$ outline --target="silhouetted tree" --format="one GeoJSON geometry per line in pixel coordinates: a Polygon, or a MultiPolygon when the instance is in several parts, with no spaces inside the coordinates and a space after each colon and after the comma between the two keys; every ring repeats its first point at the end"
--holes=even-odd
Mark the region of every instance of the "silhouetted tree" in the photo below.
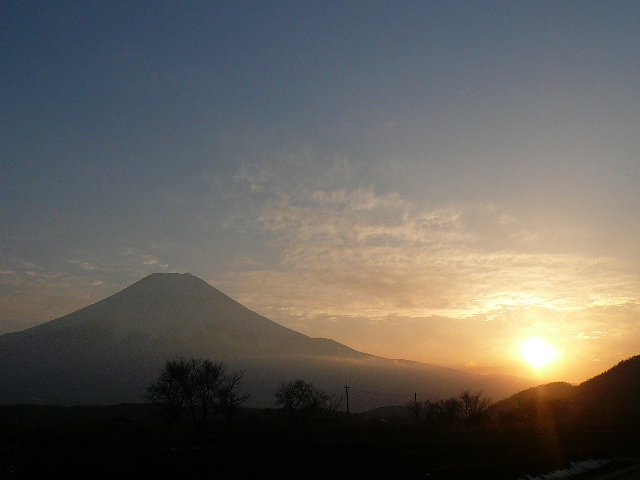
{"type": "Polygon", "coordinates": [[[169,424],[174,424],[181,415],[190,400],[191,394],[191,383],[190,379],[194,365],[193,361],[181,358],[167,360],[158,380],[150,385],[147,389],[146,399],[155,404],[161,407],[169,424]]]}
{"type": "Polygon", "coordinates": [[[313,388],[313,384],[307,382],[301,379],[297,379],[289,382],[282,382],[276,392],[276,405],[281,407],[286,412],[292,414],[296,414],[300,408],[308,402],[312,395],[313,388]]]}
{"type": "Polygon", "coordinates": [[[229,410],[235,411],[250,396],[242,394],[238,391],[243,373],[227,374],[225,364],[205,359],[193,358],[189,359],[179,358],[167,360],[159,379],[148,387],[146,398],[153,403],[161,406],[170,424],[174,423],[184,412],[188,412],[193,424],[204,430],[220,411],[226,412],[226,418],[231,418],[232,413],[228,415],[229,410]]]}
{"type": "Polygon", "coordinates": [[[194,423],[204,429],[208,424],[219,412],[220,404],[218,392],[223,380],[226,368],[224,364],[205,359],[194,359],[195,365],[192,376],[192,389],[193,393],[190,407],[190,411],[194,423]]]}
{"type": "Polygon", "coordinates": [[[343,400],[322,390],[317,388],[313,384],[302,379],[297,379],[287,382],[281,383],[275,394],[276,398],[276,405],[281,407],[284,412],[294,416],[309,416],[313,417],[324,416],[328,416],[335,412],[343,400]]]}
{"type": "Polygon", "coordinates": [[[218,397],[220,402],[221,412],[227,421],[229,422],[240,406],[250,398],[250,394],[244,394],[239,392],[239,388],[245,371],[240,371],[229,375],[225,375],[221,386],[218,391],[218,397]]]}
{"type": "Polygon", "coordinates": [[[331,395],[324,391],[316,388],[314,388],[313,393],[306,405],[303,406],[302,412],[316,417],[321,416],[327,417],[332,415],[342,403],[342,398],[335,395],[331,395]]]}
{"type": "Polygon", "coordinates": [[[460,393],[457,399],[458,401],[458,414],[463,423],[470,424],[483,424],[488,419],[488,415],[490,411],[491,400],[482,396],[482,391],[472,392],[468,389],[460,393]]]}
{"type": "Polygon", "coordinates": [[[458,417],[459,407],[458,400],[454,397],[445,400],[443,399],[433,402],[426,400],[424,406],[424,416],[431,426],[437,428],[448,427],[457,421],[458,417]]]}

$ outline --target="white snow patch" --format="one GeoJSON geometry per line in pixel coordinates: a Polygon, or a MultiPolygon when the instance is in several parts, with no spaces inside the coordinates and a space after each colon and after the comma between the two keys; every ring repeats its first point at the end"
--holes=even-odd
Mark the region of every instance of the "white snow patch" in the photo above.
{"type": "Polygon", "coordinates": [[[518,480],[547,480],[568,479],[575,475],[579,475],[588,471],[597,469],[609,463],[609,460],[597,459],[598,460],[589,459],[584,461],[574,462],[570,462],[570,468],[559,470],[539,476],[534,477],[524,474],[524,477],[519,478],[518,480]]]}

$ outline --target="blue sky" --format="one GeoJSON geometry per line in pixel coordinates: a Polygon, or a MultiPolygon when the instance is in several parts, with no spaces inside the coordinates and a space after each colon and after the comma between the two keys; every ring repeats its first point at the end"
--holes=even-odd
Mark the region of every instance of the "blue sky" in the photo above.
{"type": "Polygon", "coordinates": [[[636,324],[640,310],[640,201],[640,124],[639,2],[134,2],[8,2],[0,10],[0,333],[24,329],[102,299],[152,272],[192,272],[261,314],[309,335],[328,337],[370,353],[442,364],[480,372],[518,373],[568,381],[581,381],[640,351],[636,324]],[[545,371],[529,371],[519,358],[518,343],[533,335],[543,337],[559,351],[559,360],[545,371]]]}

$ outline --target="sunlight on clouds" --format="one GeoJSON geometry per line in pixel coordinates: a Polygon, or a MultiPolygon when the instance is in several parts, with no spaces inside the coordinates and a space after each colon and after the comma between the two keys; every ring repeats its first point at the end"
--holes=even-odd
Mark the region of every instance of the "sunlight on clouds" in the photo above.
{"type": "Polygon", "coordinates": [[[383,316],[400,312],[407,316],[445,315],[451,317],[469,317],[512,306],[531,306],[568,310],[627,303],[634,297],[635,279],[628,275],[611,258],[587,258],[578,255],[526,252],[520,244],[498,251],[492,250],[492,239],[471,227],[470,217],[484,216],[484,224],[505,224],[496,207],[469,206],[423,209],[402,200],[397,194],[376,196],[370,188],[349,193],[344,190],[310,192],[306,198],[282,197],[269,204],[260,218],[265,228],[286,245],[281,264],[283,289],[289,289],[288,283],[312,288],[316,299],[311,310],[329,314],[360,315],[365,304],[367,313],[383,316]]]}
{"type": "MultiPolygon", "coordinates": [[[[510,321],[512,335],[528,325],[563,325],[557,334],[573,338],[581,332],[612,332],[607,320],[598,318],[609,308],[620,318],[617,329],[628,331],[631,325],[621,309],[638,306],[638,280],[611,257],[590,257],[566,250],[573,236],[584,234],[573,230],[556,231],[550,245],[542,245],[541,237],[528,234],[526,225],[513,214],[496,205],[450,205],[434,207],[407,202],[397,193],[379,195],[371,188],[352,190],[304,190],[293,193],[273,195],[259,214],[259,221],[267,233],[271,244],[282,246],[278,268],[256,266],[225,275],[223,283],[240,291],[239,299],[272,318],[313,336],[330,329],[313,327],[315,320],[331,317],[346,319],[366,318],[386,322],[392,317],[406,319],[443,318],[483,322],[510,321]]],[[[358,334],[345,332],[339,340],[356,347],[358,334]]],[[[574,356],[585,355],[593,346],[585,344],[574,356]]],[[[385,348],[380,340],[371,340],[367,348],[377,341],[380,355],[385,348]]],[[[505,325],[496,335],[506,335],[505,325]]],[[[591,343],[598,338],[591,333],[591,343]]]]}
{"type": "Polygon", "coordinates": [[[336,191],[318,191],[314,192],[310,195],[311,203],[323,206],[337,206],[340,211],[348,210],[355,212],[365,210],[371,211],[377,208],[394,207],[403,207],[404,204],[397,193],[380,196],[376,196],[372,188],[367,189],[359,189],[352,193],[348,193],[343,189],[336,191]]]}

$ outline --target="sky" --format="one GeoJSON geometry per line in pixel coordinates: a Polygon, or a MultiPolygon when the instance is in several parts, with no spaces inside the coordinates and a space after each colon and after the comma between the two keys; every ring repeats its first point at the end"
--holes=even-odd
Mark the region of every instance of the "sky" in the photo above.
{"type": "Polygon", "coordinates": [[[8,0],[0,5],[0,333],[18,331],[53,319],[100,300],[155,272],[191,272],[256,312],[307,335],[331,338],[363,352],[486,373],[514,374],[549,381],[581,382],[640,352],[640,55],[640,2],[524,1],[337,1],[45,2],[8,0]],[[534,336],[547,341],[557,358],[543,369],[530,366],[522,359],[522,343],[534,336]]]}

